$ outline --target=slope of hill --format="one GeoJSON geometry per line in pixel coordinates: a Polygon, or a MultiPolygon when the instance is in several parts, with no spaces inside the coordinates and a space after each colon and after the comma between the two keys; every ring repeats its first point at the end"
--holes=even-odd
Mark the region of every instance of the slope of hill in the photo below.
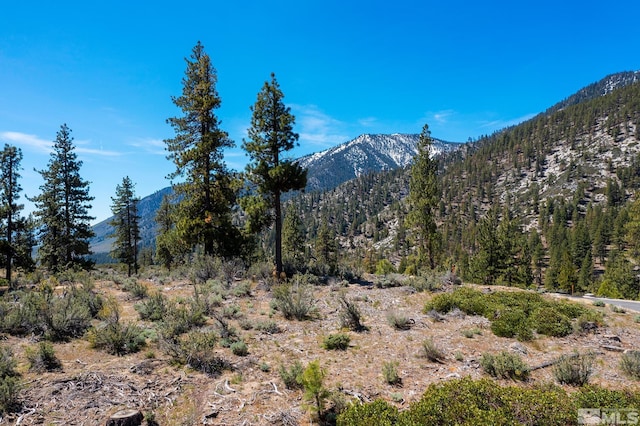
{"type": "MultiPolygon", "coordinates": [[[[364,134],[352,140],[327,150],[305,156],[297,161],[308,170],[308,176],[307,191],[321,190],[329,190],[342,183],[373,171],[391,170],[408,166],[417,152],[418,134],[364,134]]],[[[434,139],[432,147],[432,155],[457,149],[461,144],[434,139]]]]}
{"type": "Polygon", "coordinates": [[[567,107],[591,100],[605,95],[616,89],[624,87],[634,83],[640,81],[640,71],[629,71],[612,74],[579,90],[579,91],[548,109],[545,113],[552,113],[567,107]]]}
{"type": "MultiPolygon", "coordinates": [[[[157,228],[154,218],[164,196],[170,194],[172,191],[170,187],[166,187],[152,194],[141,199],[138,204],[138,213],[140,217],[140,223],[139,221],[141,240],[141,247],[151,246],[154,242],[157,228]]],[[[91,227],[96,235],[90,240],[91,248],[94,254],[105,253],[110,253],[113,240],[108,236],[113,233],[113,228],[109,223],[113,220],[113,216],[91,227]]]]}
{"type": "MultiPolygon", "coordinates": [[[[503,220],[506,207],[512,220],[510,244],[529,250],[526,238],[537,238],[542,244],[535,262],[525,261],[532,251],[520,251],[508,255],[537,266],[536,281],[541,284],[548,268],[558,272],[562,261],[565,265],[564,285],[576,284],[578,271],[585,264],[585,279],[595,286],[605,268],[611,247],[625,248],[624,224],[628,214],[622,209],[640,187],[640,83],[624,85],[608,93],[550,113],[542,114],[522,124],[503,130],[444,156],[440,164],[442,199],[437,214],[442,234],[442,260],[456,264],[461,272],[463,267],[470,268],[482,247],[481,222],[491,207],[498,211],[498,221],[503,220]],[[584,263],[585,256],[591,263],[584,263]]],[[[350,251],[353,262],[362,265],[383,258],[390,259],[397,267],[411,252],[411,236],[404,228],[404,219],[407,209],[404,199],[408,191],[409,168],[363,176],[319,195],[303,194],[295,201],[296,212],[303,220],[310,239],[315,237],[312,231],[322,220],[328,221],[339,236],[343,250],[350,251]]],[[[490,231],[495,239],[498,228],[497,224],[490,231]]],[[[480,277],[483,271],[479,270],[470,273],[480,277]]],[[[608,77],[600,86],[607,87],[608,77]]],[[[558,285],[553,277],[552,286],[558,285]]]]}
{"type": "MultiPolygon", "coordinates": [[[[418,135],[409,134],[377,135],[364,134],[353,140],[324,151],[303,157],[298,160],[308,171],[308,180],[307,191],[331,189],[343,182],[347,181],[367,173],[391,170],[407,166],[411,161],[417,150],[418,135]]],[[[167,187],[140,200],[139,205],[142,247],[152,246],[155,242],[156,228],[154,218],[164,195],[172,192],[171,188],[167,187]]],[[[112,240],[107,237],[113,230],[109,223],[114,218],[109,218],[92,227],[96,235],[91,241],[91,246],[97,260],[99,253],[108,253],[111,249],[112,240]]],[[[457,149],[462,144],[442,141],[435,138],[432,148],[433,155],[457,149]]]]}

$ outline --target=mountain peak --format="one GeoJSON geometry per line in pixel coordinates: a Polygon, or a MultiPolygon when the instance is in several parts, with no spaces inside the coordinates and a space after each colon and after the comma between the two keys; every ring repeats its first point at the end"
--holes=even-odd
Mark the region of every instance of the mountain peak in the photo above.
{"type": "MultiPolygon", "coordinates": [[[[358,177],[369,172],[397,169],[408,166],[417,152],[419,134],[407,134],[396,133],[392,134],[362,134],[351,140],[326,150],[305,156],[298,160],[299,164],[308,170],[308,176],[307,191],[322,190],[334,187],[345,181],[358,177]]],[[[431,155],[455,149],[462,144],[448,142],[434,138],[431,155]]]]}
{"type": "Polygon", "coordinates": [[[598,97],[604,96],[619,88],[621,88],[640,81],[640,70],[636,71],[627,71],[611,74],[581,89],[577,92],[562,101],[547,109],[546,113],[551,113],[582,102],[585,102],[598,97]]]}

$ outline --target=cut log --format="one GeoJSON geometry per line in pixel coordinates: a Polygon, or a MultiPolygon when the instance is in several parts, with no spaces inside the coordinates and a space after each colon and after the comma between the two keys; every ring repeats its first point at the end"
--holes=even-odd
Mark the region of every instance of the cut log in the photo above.
{"type": "Polygon", "coordinates": [[[143,414],[138,410],[126,409],[128,410],[122,410],[115,413],[106,421],[106,426],[141,426],[143,419],[143,414]]]}

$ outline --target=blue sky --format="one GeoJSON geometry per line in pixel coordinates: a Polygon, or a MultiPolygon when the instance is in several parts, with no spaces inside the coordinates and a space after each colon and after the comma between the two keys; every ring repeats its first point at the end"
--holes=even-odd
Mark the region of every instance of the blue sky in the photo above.
{"type": "Polygon", "coordinates": [[[45,169],[56,133],[64,122],[72,129],[85,180],[90,181],[96,222],[109,217],[111,198],[124,175],[136,182],[136,193],[142,197],[171,184],[165,177],[175,169],[165,156],[163,140],[174,135],[165,119],[179,114],[170,97],[180,95],[186,58],[200,39],[218,72],[218,90],[223,102],[217,114],[237,146],[224,155],[228,167],[241,170],[247,160],[240,147],[250,120],[250,108],[269,73],[274,71],[295,117],[301,144],[291,156],[319,151],[366,133],[418,133],[427,122],[434,137],[452,141],[465,141],[527,119],[583,87],[614,72],[640,69],[638,21],[640,2],[632,0],[605,3],[586,0],[520,2],[508,1],[349,1],[345,0],[141,2],[131,1],[58,1],[5,2],[0,13],[0,146],[6,143],[20,147],[24,155],[22,177],[23,195],[36,196],[43,181],[35,169],[45,169]]]}

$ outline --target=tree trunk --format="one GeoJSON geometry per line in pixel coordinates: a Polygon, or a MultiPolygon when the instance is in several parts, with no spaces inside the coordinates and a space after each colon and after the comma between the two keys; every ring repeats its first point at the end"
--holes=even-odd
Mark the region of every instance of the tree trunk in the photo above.
{"type": "Polygon", "coordinates": [[[119,411],[112,415],[106,422],[106,426],[138,426],[142,425],[143,417],[142,413],[138,410],[127,409],[119,411]]]}
{"type": "Polygon", "coordinates": [[[275,249],[275,256],[276,270],[279,280],[283,270],[282,259],[282,217],[280,199],[280,192],[278,189],[275,193],[275,249]]]}

